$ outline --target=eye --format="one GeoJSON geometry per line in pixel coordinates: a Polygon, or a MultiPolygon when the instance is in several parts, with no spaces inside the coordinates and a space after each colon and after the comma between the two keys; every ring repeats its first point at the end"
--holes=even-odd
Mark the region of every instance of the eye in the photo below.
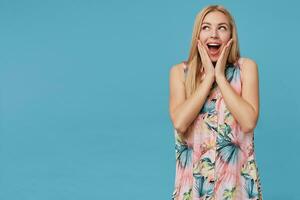
{"type": "Polygon", "coordinates": [[[219,29],[227,30],[228,29],[224,26],[220,26],[219,29]]]}
{"type": "Polygon", "coordinates": [[[209,28],[208,26],[204,26],[203,25],[202,30],[205,30],[209,28]]]}

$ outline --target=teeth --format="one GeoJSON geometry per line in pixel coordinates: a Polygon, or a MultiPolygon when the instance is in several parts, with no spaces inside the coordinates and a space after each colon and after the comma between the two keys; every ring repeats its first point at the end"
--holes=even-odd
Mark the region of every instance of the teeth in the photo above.
{"type": "Polygon", "coordinates": [[[219,46],[220,44],[213,43],[209,43],[208,45],[213,46],[219,46]]]}

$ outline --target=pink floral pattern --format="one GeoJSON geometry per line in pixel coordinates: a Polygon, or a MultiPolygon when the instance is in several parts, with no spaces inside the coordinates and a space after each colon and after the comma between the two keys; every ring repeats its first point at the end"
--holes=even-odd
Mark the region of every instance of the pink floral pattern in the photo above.
{"type": "MultiPolygon", "coordinates": [[[[262,200],[262,193],[259,175],[257,165],[255,161],[254,142],[254,132],[244,133],[236,120],[227,108],[218,86],[214,83],[210,93],[198,116],[191,125],[190,129],[183,135],[179,133],[175,130],[176,174],[175,179],[175,187],[172,196],[172,200],[255,200],[262,200]]],[[[242,59],[235,63],[227,65],[225,72],[227,79],[236,92],[241,96],[242,80],[241,82],[242,59]]]]}

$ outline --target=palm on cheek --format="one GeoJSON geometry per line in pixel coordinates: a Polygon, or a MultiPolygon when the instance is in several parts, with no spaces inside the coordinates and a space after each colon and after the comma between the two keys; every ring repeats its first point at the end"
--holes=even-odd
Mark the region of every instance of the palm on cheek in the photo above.
{"type": "Polygon", "coordinates": [[[228,57],[232,44],[233,39],[230,39],[225,46],[222,51],[220,56],[217,61],[215,69],[215,74],[216,76],[220,76],[224,75],[225,68],[227,61],[228,57]]]}
{"type": "Polygon", "coordinates": [[[215,77],[219,76],[224,75],[225,68],[230,50],[232,45],[233,39],[230,39],[227,43],[222,50],[221,54],[217,61],[215,68],[214,68],[210,58],[207,51],[201,43],[199,39],[198,42],[198,47],[199,53],[201,57],[202,63],[204,67],[205,71],[205,73],[210,74],[211,74],[215,77]]]}
{"type": "Polygon", "coordinates": [[[214,66],[213,65],[205,48],[201,43],[199,39],[197,42],[198,42],[197,47],[198,45],[198,50],[201,58],[202,64],[204,68],[206,76],[207,75],[209,75],[214,76],[215,74],[214,66]]]}

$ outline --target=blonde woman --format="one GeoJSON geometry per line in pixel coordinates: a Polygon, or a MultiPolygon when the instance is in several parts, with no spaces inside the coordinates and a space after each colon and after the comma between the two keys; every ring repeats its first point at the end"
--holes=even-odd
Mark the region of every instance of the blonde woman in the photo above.
{"type": "Polygon", "coordinates": [[[262,200],[262,194],[260,180],[254,152],[254,131],[259,117],[259,89],[257,64],[252,59],[240,56],[236,25],[232,16],[224,7],[217,5],[205,7],[196,17],[192,37],[190,53],[188,60],[173,66],[170,70],[170,115],[175,131],[176,168],[175,185],[172,199],[177,200],[226,200],[262,200]]]}

